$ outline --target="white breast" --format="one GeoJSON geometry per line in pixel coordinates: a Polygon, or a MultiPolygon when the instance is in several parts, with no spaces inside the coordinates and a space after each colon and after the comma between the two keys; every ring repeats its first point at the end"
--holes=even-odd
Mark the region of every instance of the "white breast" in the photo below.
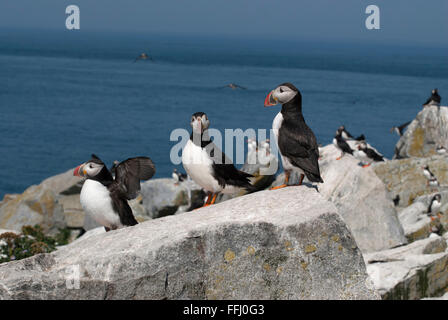
{"type": "Polygon", "coordinates": [[[91,216],[96,222],[104,226],[112,229],[124,227],[120,221],[118,214],[113,209],[110,194],[107,188],[102,184],[94,180],[86,179],[82,188],[80,196],[80,202],[85,212],[91,216]]]}
{"type": "Polygon", "coordinates": [[[213,162],[212,160],[204,149],[196,145],[190,140],[189,140],[183,150],[182,155],[182,163],[188,175],[200,186],[207,191],[212,192],[218,192],[222,191],[222,188],[212,174],[212,168],[213,162]]]}
{"type": "Polygon", "coordinates": [[[356,153],[358,159],[364,163],[370,163],[372,162],[372,158],[371,160],[364,151],[360,150],[359,149],[356,153]]]}

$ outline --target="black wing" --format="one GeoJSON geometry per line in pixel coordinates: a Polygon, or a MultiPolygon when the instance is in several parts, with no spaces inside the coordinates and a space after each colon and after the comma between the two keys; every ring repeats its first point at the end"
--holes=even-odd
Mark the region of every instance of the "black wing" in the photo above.
{"type": "Polygon", "coordinates": [[[353,151],[346,141],[341,137],[340,136],[338,137],[339,136],[335,137],[337,140],[337,144],[340,149],[345,153],[353,154],[353,151]]]}
{"type": "Polygon", "coordinates": [[[278,144],[281,154],[289,159],[291,163],[304,171],[308,179],[312,182],[323,182],[320,173],[318,160],[319,156],[318,145],[314,134],[308,126],[304,123],[290,123],[284,120],[278,134],[278,144]]]}
{"type": "Polygon", "coordinates": [[[404,128],[405,128],[413,121],[409,121],[399,126],[398,127],[399,131],[402,132],[404,128]]]}
{"type": "Polygon", "coordinates": [[[383,156],[382,156],[377,153],[372,149],[368,148],[367,147],[364,151],[369,158],[373,159],[373,160],[378,162],[380,161],[384,161],[384,160],[383,156]]]}
{"type": "Polygon", "coordinates": [[[343,129],[343,133],[344,131],[345,133],[348,137],[348,138],[353,139],[353,136],[345,129],[343,129]]]}
{"type": "Polygon", "coordinates": [[[123,192],[121,186],[115,181],[107,187],[111,195],[112,203],[113,208],[116,213],[118,213],[121,223],[126,226],[132,226],[138,224],[128,203],[126,198],[123,196],[123,192]]]}
{"type": "Polygon", "coordinates": [[[230,159],[212,142],[206,146],[206,150],[214,162],[212,166],[214,178],[218,181],[219,185],[224,188],[227,185],[231,185],[240,187],[245,189],[250,192],[255,191],[255,187],[252,186],[249,179],[253,175],[237,170],[230,159]]]}
{"type": "Polygon", "coordinates": [[[120,163],[115,169],[115,173],[116,175],[115,180],[118,184],[124,197],[129,200],[135,198],[140,190],[140,181],[150,179],[155,173],[155,167],[151,159],[147,157],[137,157],[128,159],[120,163]]]}

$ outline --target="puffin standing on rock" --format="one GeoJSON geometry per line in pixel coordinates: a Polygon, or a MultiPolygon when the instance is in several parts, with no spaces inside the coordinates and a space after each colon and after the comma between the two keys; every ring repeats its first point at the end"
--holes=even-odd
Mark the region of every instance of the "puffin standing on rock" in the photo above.
{"type": "Polygon", "coordinates": [[[438,215],[440,219],[440,216],[439,211],[441,207],[441,195],[439,194],[435,194],[432,198],[429,205],[427,210],[427,214],[431,217],[431,220],[435,220],[435,217],[433,216],[438,215]]]}
{"type": "Polygon", "coordinates": [[[336,136],[334,137],[333,142],[334,146],[341,151],[341,155],[335,160],[340,160],[344,155],[346,153],[353,155],[353,151],[349,145],[342,136],[342,132],[341,126],[336,132],[336,136]]]}
{"type": "Polygon", "coordinates": [[[264,107],[273,106],[281,102],[282,108],[273,121],[273,130],[281,156],[283,166],[285,173],[285,179],[284,184],[271,189],[279,189],[287,186],[291,173],[295,171],[300,174],[299,185],[301,185],[305,176],[311,182],[323,183],[320,173],[318,160],[319,156],[318,145],[314,133],[306,124],[302,112],[302,97],[300,92],[292,83],[285,83],[280,85],[269,93],[266,98],[264,103],[264,107]]]}
{"type": "Polygon", "coordinates": [[[370,148],[369,149],[367,145],[365,142],[361,142],[358,146],[358,153],[360,158],[363,163],[363,168],[370,166],[372,162],[379,162],[384,161],[384,160],[383,156],[379,154],[374,150],[370,148]]]}
{"type": "Polygon", "coordinates": [[[438,93],[438,89],[436,88],[431,91],[431,95],[423,105],[424,107],[427,106],[440,106],[441,100],[441,98],[439,94],[438,93]]]}
{"type": "Polygon", "coordinates": [[[149,157],[138,157],[128,159],[118,164],[114,167],[115,175],[114,179],[111,173],[106,166],[96,155],[92,154],[92,159],[78,166],[74,171],[74,176],[86,178],[80,193],[80,202],[85,212],[90,215],[98,223],[104,226],[107,231],[118,229],[127,226],[132,226],[138,223],[135,218],[127,201],[136,198],[140,189],[140,181],[149,179],[155,174],[155,166],[149,157]]]}
{"type": "Polygon", "coordinates": [[[208,196],[204,206],[206,206],[214,204],[218,193],[230,194],[235,193],[243,189],[250,191],[255,191],[255,189],[251,184],[249,179],[253,175],[237,170],[231,161],[210,139],[208,134],[209,120],[206,114],[202,112],[197,112],[192,115],[191,120],[192,132],[190,138],[182,152],[182,163],[188,175],[201,187],[208,192],[208,196]]]}

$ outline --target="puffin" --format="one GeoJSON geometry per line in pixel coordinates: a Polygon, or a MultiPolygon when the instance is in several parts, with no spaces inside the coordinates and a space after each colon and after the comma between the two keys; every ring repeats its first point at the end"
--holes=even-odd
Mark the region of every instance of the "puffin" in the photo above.
{"type": "Polygon", "coordinates": [[[438,93],[438,89],[436,88],[431,91],[431,95],[423,105],[424,106],[429,106],[431,105],[440,106],[441,100],[441,98],[439,94],[438,93]]]}
{"type": "Polygon", "coordinates": [[[401,137],[403,134],[404,129],[412,122],[410,121],[407,122],[399,126],[393,126],[390,130],[391,133],[395,132],[401,137]]]}
{"type": "Polygon", "coordinates": [[[347,131],[344,125],[342,125],[337,129],[341,131],[341,135],[344,140],[349,140],[364,141],[365,139],[364,133],[363,135],[362,133],[359,137],[355,138],[347,131]]]}
{"type": "Polygon", "coordinates": [[[223,88],[230,87],[228,88],[235,89],[239,89],[237,88],[241,89],[246,90],[247,88],[234,83],[229,83],[231,84],[228,84],[222,87],[223,88]]]}
{"type": "Polygon", "coordinates": [[[285,179],[284,184],[271,188],[272,190],[287,187],[290,176],[293,171],[300,175],[299,181],[297,185],[301,185],[305,176],[310,182],[323,183],[318,162],[319,154],[317,141],[313,132],[306,123],[302,113],[302,96],[299,90],[291,83],[283,83],[269,93],[265,99],[264,106],[267,107],[282,104],[281,110],[276,116],[273,121],[272,127],[279,150],[285,174],[285,179]]]}
{"type": "Polygon", "coordinates": [[[256,171],[258,167],[258,144],[257,140],[252,138],[248,138],[247,141],[247,146],[248,150],[245,162],[241,168],[242,171],[249,173],[256,171]]]}
{"type": "Polygon", "coordinates": [[[351,148],[342,136],[342,131],[340,127],[336,132],[336,135],[333,140],[333,145],[335,145],[335,147],[341,151],[341,155],[335,160],[340,160],[345,154],[346,153],[353,155],[353,151],[351,148]]]}
{"type": "Polygon", "coordinates": [[[144,52],[140,54],[134,61],[134,63],[138,61],[139,60],[148,60],[148,59],[152,61],[153,61],[153,58],[146,53],[144,53],[144,52]]]}
{"type": "Polygon", "coordinates": [[[364,168],[370,166],[372,162],[379,162],[384,161],[384,160],[383,156],[379,154],[374,150],[370,148],[369,149],[367,145],[365,142],[361,142],[358,146],[358,154],[362,161],[367,163],[362,166],[364,168]]]}
{"type": "Polygon", "coordinates": [[[178,185],[180,181],[181,182],[187,179],[187,175],[178,171],[175,167],[173,170],[172,177],[175,181],[175,185],[178,185]]]}
{"type": "Polygon", "coordinates": [[[398,206],[400,201],[400,196],[397,194],[395,198],[393,200],[394,206],[398,206]]]}
{"type": "Polygon", "coordinates": [[[436,148],[436,152],[441,155],[442,155],[446,154],[447,150],[446,149],[443,145],[438,145],[436,148]]]}
{"type": "Polygon", "coordinates": [[[422,167],[424,176],[429,180],[436,178],[434,174],[431,172],[428,165],[424,165],[426,166],[422,167]]]}
{"type": "Polygon", "coordinates": [[[140,181],[149,179],[155,174],[155,167],[151,159],[147,157],[140,157],[130,158],[116,165],[115,169],[115,178],[100,158],[92,153],[91,159],[75,168],[73,175],[79,177],[86,178],[80,193],[80,201],[84,211],[88,214],[98,223],[104,226],[107,232],[108,231],[138,224],[127,201],[136,198],[140,189],[140,181]]]}
{"type": "Polygon", "coordinates": [[[228,194],[232,194],[244,189],[250,192],[255,191],[255,189],[250,182],[250,179],[253,175],[237,170],[230,159],[212,142],[208,134],[208,130],[210,122],[207,116],[204,112],[197,112],[192,115],[190,123],[192,128],[192,132],[188,141],[182,151],[182,163],[188,175],[200,186],[207,192],[207,198],[203,207],[215,204],[218,193],[228,194]]]}
{"type": "Polygon", "coordinates": [[[439,210],[441,206],[441,195],[439,194],[435,194],[432,198],[429,205],[427,210],[427,214],[430,215],[432,220],[436,219],[433,216],[439,213],[439,210]]]}

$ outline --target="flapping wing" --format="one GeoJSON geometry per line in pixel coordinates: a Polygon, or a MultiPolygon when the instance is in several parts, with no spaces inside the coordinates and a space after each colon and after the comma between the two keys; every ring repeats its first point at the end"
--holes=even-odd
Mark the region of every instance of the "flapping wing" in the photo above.
{"type": "Polygon", "coordinates": [[[140,181],[150,179],[155,173],[155,167],[151,159],[147,157],[137,157],[128,159],[120,163],[116,168],[116,175],[115,180],[119,185],[123,193],[128,200],[135,198],[140,190],[140,181]]]}

